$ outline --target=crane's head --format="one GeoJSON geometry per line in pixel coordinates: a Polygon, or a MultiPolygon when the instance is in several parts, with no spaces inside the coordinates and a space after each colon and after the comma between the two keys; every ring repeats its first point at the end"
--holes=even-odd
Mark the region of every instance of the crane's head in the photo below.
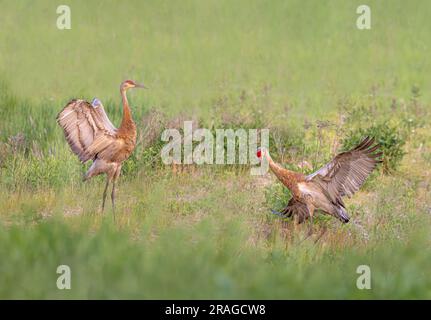
{"type": "Polygon", "coordinates": [[[123,81],[120,88],[122,89],[120,90],[127,90],[131,88],[148,88],[143,85],[144,84],[139,84],[132,80],[127,80],[123,81]]]}
{"type": "Polygon", "coordinates": [[[256,156],[262,161],[262,158],[270,156],[269,155],[269,154],[268,150],[264,147],[261,147],[257,148],[256,156]]]}

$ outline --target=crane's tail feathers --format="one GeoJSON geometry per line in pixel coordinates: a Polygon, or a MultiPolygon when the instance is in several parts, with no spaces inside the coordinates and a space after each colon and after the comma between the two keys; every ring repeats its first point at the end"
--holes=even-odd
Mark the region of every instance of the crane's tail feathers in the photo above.
{"type": "Polygon", "coordinates": [[[338,218],[344,223],[348,223],[350,219],[348,215],[347,214],[346,210],[341,206],[337,206],[336,209],[337,214],[337,218],[338,218]]]}
{"type": "Polygon", "coordinates": [[[285,214],[282,213],[272,209],[270,209],[271,212],[276,215],[281,217],[285,217],[285,214]]]}

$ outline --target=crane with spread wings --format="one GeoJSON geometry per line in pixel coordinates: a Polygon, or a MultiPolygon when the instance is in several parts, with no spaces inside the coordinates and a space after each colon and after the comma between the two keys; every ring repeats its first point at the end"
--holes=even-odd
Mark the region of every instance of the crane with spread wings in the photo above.
{"type": "Polygon", "coordinates": [[[276,176],[292,193],[292,197],[285,208],[280,213],[274,210],[270,210],[276,214],[283,217],[296,217],[298,224],[309,218],[312,220],[315,210],[320,210],[339,219],[346,224],[350,219],[346,211],[345,205],[343,201],[344,196],[350,197],[359,190],[367,178],[381,160],[382,152],[378,152],[379,145],[374,143],[374,138],[366,137],[361,143],[351,150],[341,153],[336,156],[328,163],[317,171],[307,176],[299,173],[288,170],[273,161],[267,149],[261,148],[256,152],[259,159],[268,161],[269,167],[276,176]]]}
{"type": "Polygon", "coordinates": [[[112,190],[111,197],[114,215],[115,220],[115,187],[116,181],[120,175],[122,163],[132,154],[136,144],[136,126],[133,120],[126,93],[129,88],[145,88],[145,86],[138,84],[131,80],[125,80],[120,87],[120,92],[122,97],[123,109],[123,117],[120,127],[116,128],[109,119],[102,104],[99,99],[94,99],[92,103],[79,99],[74,99],[69,102],[57,116],[57,122],[62,127],[66,139],[71,149],[78,157],[82,164],[92,159],[93,163],[84,176],[84,181],[100,174],[107,174],[107,180],[103,194],[102,207],[102,211],[104,210],[108,187],[112,182],[112,190]]]}

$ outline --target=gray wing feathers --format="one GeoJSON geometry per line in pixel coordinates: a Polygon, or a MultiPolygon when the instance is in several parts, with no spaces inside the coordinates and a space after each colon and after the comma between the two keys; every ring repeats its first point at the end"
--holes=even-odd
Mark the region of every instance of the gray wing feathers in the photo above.
{"type": "Polygon", "coordinates": [[[346,196],[350,197],[362,186],[369,175],[381,160],[379,159],[382,155],[381,151],[376,153],[379,147],[379,144],[374,145],[374,139],[367,137],[356,147],[349,151],[341,153],[335,157],[332,161],[316,172],[306,177],[309,182],[311,180],[319,183],[319,185],[324,186],[331,197],[332,200],[341,200],[340,197],[346,196]]]}

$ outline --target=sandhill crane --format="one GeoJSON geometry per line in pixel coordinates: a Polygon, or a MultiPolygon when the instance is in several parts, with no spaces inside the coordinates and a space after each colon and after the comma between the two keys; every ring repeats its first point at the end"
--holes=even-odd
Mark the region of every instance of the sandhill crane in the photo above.
{"type": "Polygon", "coordinates": [[[319,170],[307,176],[302,174],[285,169],[273,161],[267,149],[261,148],[257,150],[257,157],[261,159],[265,158],[268,162],[271,170],[276,176],[292,193],[292,197],[285,208],[280,212],[270,210],[274,213],[283,217],[297,217],[298,224],[310,217],[312,222],[314,211],[319,209],[325,213],[334,216],[346,224],[349,220],[342,197],[346,196],[351,197],[362,186],[366,179],[380,161],[381,152],[376,152],[380,146],[374,143],[374,139],[367,137],[356,147],[349,151],[340,153],[319,170]]]}
{"type": "Polygon", "coordinates": [[[108,176],[103,194],[102,207],[103,212],[109,184],[112,182],[112,191],[111,195],[114,217],[115,220],[115,185],[120,173],[122,164],[131,154],[135,148],[136,140],[136,126],[132,118],[131,111],[128,102],[126,93],[129,88],[145,88],[145,86],[138,84],[131,80],[126,80],[120,85],[120,90],[123,106],[123,116],[121,124],[119,128],[115,128],[107,116],[102,104],[99,99],[94,99],[92,104],[84,100],[78,99],[74,99],[69,102],[57,116],[57,121],[63,129],[66,139],[71,149],[78,157],[81,162],[84,163],[91,159],[93,163],[83,178],[84,182],[94,176],[104,173],[108,176]]]}

